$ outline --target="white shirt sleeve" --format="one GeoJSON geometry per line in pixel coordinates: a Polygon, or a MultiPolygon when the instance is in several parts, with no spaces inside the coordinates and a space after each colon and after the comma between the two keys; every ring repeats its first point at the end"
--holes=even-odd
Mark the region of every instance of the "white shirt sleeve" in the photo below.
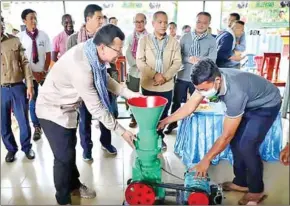
{"type": "Polygon", "coordinates": [[[49,38],[47,34],[45,33],[44,32],[45,40],[45,51],[46,53],[51,52],[51,43],[49,38]]]}

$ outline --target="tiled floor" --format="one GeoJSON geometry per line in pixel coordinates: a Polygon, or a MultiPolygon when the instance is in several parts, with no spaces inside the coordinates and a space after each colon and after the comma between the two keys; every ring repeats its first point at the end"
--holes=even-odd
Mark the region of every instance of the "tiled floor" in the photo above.
{"type": "MultiPolygon", "coordinates": [[[[1,142],[1,205],[57,205],[54,197],[55,191],[53,183],[53,158],[51,150],[45,136],[42,139],[37,142],[33,142],[33,148],[36,153],[36,159],[32,161],[28,160],[20,150],[17,154],[17,159],[14,163],[8,164],[5,161],[6,150],[1,142]]],[[[113,143],[118,149],[118,154],[116,157],[105,154],[101,149],[99,142],[99,133],[98,129],[93,129],[94,145],[93,151],[94,163],[88,164],[82,160],[82,149],[78,140],[77,151],[77,164],[79,169],[81,181],[91,187],[95,188],[97,192],[97,198],[90,200],[86,200],[73,197],[73,204],[80,205],[118,205],[122,204],[124,191],[127,179],[131,178],[131,169],[134,153],[132,149],[117,136],[113,136],[113,143]]],[[[289,205],[289,167],[285,167],[278,163],[265,163],[265,169],[264,176],[266,191],[269,196],[262,204],[280,204],[289,205]]],[[[176,132],[174,134],[167,137],[168,151],[162,154],[162,160],[164,168],[178,176],[182,177],[185,168],[173,152],[173,148],[175,140],[176,132]]],[[[210,167],[210,175],[213,181],[220,182],[232,180],[233,176],[232,169],[228,162],[222,162],[217,166],[210,167]]],[[[231,192],[225,194],[226,198],[223,204],[236,204],[242,194],[231,192]]],[[[163,178],[165,182],[178,183],[182,183],[181,181],[164,173],[163,178]]],[[[284,120],[284,131],[285,135],[289,135],[289,125],[284,120]]],[[[128,120],[121,120],[122,125],[128,126],[128,120]]],[[[19,144],[19,135],[17,129],[15,135],[19,144]]],[[[174,204],[174,202],[169,199],[168,204],[174,204]]]]}

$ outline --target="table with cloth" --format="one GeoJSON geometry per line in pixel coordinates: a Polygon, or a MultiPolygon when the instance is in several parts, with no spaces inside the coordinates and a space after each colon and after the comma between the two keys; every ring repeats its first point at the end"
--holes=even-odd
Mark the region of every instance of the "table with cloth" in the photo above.
{"type": "MultiPolygon", "coordinates": [[[[208,103],[200,105],[196,112],[179,122],[176,141],[174,148],[174,152],[181,157],[183,163],[188,168],[198,163],[211,148],[215,142],[222,133],[225,107],[224,103],[220,102],[218,103],[208,103]]],[[[282,135],[283,137],[281,114],[279,113],[274,123],[268,132],[264,141],[260,147],[261,158],[265,161],[275,161],[279,160],[280,152],[282,148],[282,135]]],[[[227,160],[233,165],[233,156],[229,145],[223,152],[218,155],[212,160],[212,164],[214,165],[218,164],[220,160],[227,160]]]]}

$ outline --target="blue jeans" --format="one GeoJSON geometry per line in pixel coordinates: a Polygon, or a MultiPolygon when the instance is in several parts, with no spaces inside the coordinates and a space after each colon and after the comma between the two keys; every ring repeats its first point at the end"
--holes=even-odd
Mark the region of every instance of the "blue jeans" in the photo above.
{"type": "Polygon", "coordinates": [[[36,100],[38,95],[38,91],[39,83],[37,83],[34,79],[33,83],[34,89],[34,94],[32,99],[29,104],[29,108],[31,120],[33,124],[34,129],[36,127],[40,127],[40,124],[37,116],[35,110],[36,100]]]}
{"type": "Polygon", "coordinates": [[[17,152],[18,148],[11,128],[11,108],[18,122],[20,131],[20,139],[22,151],[26,153],[30,150],[32,146],[31,141],[31,129],[29,124],[28,111],[28,100],[26,96],[26,88],[25,84],[21,82],[10,87],[1,87],[1,134],[3,142],[7,150],[13,152],[17,152]]]}

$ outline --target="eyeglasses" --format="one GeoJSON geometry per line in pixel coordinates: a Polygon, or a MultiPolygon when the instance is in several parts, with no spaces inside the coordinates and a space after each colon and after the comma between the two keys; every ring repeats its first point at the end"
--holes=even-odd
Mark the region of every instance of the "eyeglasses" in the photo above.
{"type": "Polygon", "coordinates": [[[144,21],[134,21],[135,24],[144,24],[146,22],[144,21]]]}
{"type": "Polygon", "coordinates": [[[117,50],[107,45],[106,44],[107,47],[117,52],[119,54],[117,55],[122,55],[122,51],[117,50]]]}

